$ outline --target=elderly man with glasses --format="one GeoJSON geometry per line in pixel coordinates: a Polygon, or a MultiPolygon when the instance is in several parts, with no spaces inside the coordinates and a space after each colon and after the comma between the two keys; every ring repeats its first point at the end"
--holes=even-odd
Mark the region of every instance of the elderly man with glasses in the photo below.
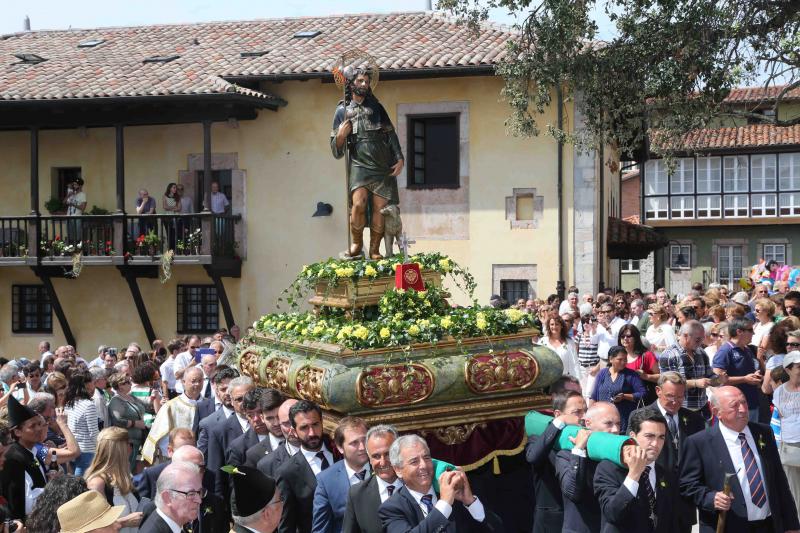
{"type": "Polygon", "coordinates": [[[155,499],[156,511],[150,515],[138,531],[144,533],[180,533],[184,527],[191,524],[197,519],[202,501],[207,491],[202,486],[202,475],[200,469],[195,464],[187,462],[174,462],[165,468],[158,479],[155,499]]]}
{"type": "Polygon", "coordinates": [[[713,385],[723,384],[726,380],[725,376],[715,377],[708,358],[702,346],[705,335],[704,325],[695,320],[690,320],[682,325],[676,342],[661,353],[658,358],[660,373],[671,372],[677,372],[686,379],[685,407],[696,412],[701,412],[706,420],[710,420],[711,416],[705,389],[713,385]]]}

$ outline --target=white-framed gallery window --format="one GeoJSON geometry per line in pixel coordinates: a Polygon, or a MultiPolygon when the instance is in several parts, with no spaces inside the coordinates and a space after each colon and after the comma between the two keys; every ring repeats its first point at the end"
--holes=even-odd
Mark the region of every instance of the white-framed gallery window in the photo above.
{"type": "Polygon", "coordinates": [[[689,269],[691,264],[691,245],[685,244],[679,245],[670,245],[670,256],[669,269],[689,269]]]}
{"type": "Polygon", "coordinates": [[[670,178],[670,194],[692,194],[694,191],[694,158],[681,158],[676,161],[676,166],[670,178]]]}
{"type": "Polygon", "coordinates": [[[794,192],[792,193],[781,193],[779,197],[780,205],[780,216],[791,216],[800,215],[800,192],[794,192]]]}
{"type": "Polygon", "coordinates": [[[697,193],[721,193],[721,157],[698,157],[696,161],[697,168],[696,172],[697,176],[697,193]]]}
{"type": "Polygon", "coordinates": [[[724,195],[724,216],[727,218],[731,218],[748,217],[748,195],[724,195]]]}
{"type": "Polygon", "coordinates": [[[753,217],[777,216],[777,198],[775,194],[753,194],[751,197],[751,212],[753,217]]]}
{"type": "Polygon", "coordinates": [[[646,198],[645,205],[645,218],[648,220],[664,220],[669,218],[668,205],[668,197],[656,197],[654,198],[646,198]]]}
{"type": "Polygon", "coordinates": [[[773,260],[782,265],[786,263],[786,244],[779,244],[765,243],[763,246],[763,250],[762,257],[766,262],[773,261],[773,260]]]}
{"type": "Polygon", "coordinates": [[[748,188],[748,158],[745,154],[740,156],[726,156],[723,160],[723,184],[724,192],[747,192],[748,188]]]}
{"type": "Polygon", "coordinates": [[[800,190],[800,153],[787,153],[779,155],[779,179],[780,189],[784,191],[791,190],[800,190]]]}
{"type": "Polygon", "coordinates": [[[755,192],[772,191],[776,190],[776,154],[761,154],[759,155],[752,155],[750,159],[751,163],[751,190],[755,192]]]}
{"type": "Polygon", "coordinates": [[[743,246],[737,245],[722,245],[718,247],[718,281],[719,283],[730,287],[741,278],[743,271],[743,261],[742,257],[743,253],[743,246]]]}
{"type": "Polygon", "coordinates": [[[697,196],[697,218],[721,218],[721,197],[717,194],[712,196],[697,196]]]}
{"type": "Polygon", "coordinates": [[[666,166],[662,160],[648,160],[645,165],[645,185],[644,192],[645,196],[663,195],[668,194],[668,179],[666,166]]]}
{"type": "Polygon", "coordinates": [[[694,197],[690,196],[673,196],[670,200],[671,204],[670,209],[672,219],[681,219],[694,218],[694,197]]]}
{"type": "Polygon", "coordinates": [[[620,259],[620,273],[638,273],[640,268],[640,259],[620,259]]]}

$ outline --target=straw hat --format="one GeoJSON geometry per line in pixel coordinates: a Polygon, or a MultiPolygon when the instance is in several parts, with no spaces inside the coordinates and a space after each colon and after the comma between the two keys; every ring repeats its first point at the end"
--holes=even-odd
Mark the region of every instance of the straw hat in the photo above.
{"type": "Polygon", "coordinates": [[[61,533],[83,533],[108,526],[118,519],[124,509],[124,506],[110,506],[103,494],[90,489],[60,506],[57,511],[61,533]]]}

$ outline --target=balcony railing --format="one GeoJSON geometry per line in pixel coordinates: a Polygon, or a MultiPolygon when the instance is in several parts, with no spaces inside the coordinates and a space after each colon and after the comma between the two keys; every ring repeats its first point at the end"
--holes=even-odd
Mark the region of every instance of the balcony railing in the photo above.
{"type": "Polygon", "coordinates": [[[237,256],[237,244],[235,240],[235,225],[241,221],[241,215],[220,215],[202,213],[198,214],[115,215],[0,217],[0,264],[70,263],[74,254],[79,253],[88,264],[119,264],[156,259],[169,250],[173,250],[176,258],[183,262],[209,263],[217,257],[233,258],[237,256]]]}

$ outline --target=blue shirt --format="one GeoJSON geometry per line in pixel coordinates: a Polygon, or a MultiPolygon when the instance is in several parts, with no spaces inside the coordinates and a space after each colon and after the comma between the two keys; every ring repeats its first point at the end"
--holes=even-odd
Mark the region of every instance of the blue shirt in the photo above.
{"type": "Polygon", "coordinates": [[[591,400],[614,403],[620,413],[620,433],[625,434],[627,427],[628,417],[632,411],[636,409],[638,402],[646,395],[646,390],[637,373],[631,369],[625,368],[619,373],[616,380],[612,380],[609,368],[602,368],[597,376],[591,396],[591,400]],[[613,401],[614,396],[621,393],[632,394],[635,401],[625,400],[615,403],[613,401]]]}
{"type": "MultiPolygon", "coordinates": [[[[714,368],[724,370],[730,377],[741,377],[756,372],[759,366],[755,357],[749,347],[742,348],[737,346],[730,342],[726,342],[720,348],[714,356],[712,364],[714,368]]],[[[747,401],[749,409],[756,409],[759,405],[759,396],[757,386],[744,383],[736,385],[743,393],[747,401]]]]}

